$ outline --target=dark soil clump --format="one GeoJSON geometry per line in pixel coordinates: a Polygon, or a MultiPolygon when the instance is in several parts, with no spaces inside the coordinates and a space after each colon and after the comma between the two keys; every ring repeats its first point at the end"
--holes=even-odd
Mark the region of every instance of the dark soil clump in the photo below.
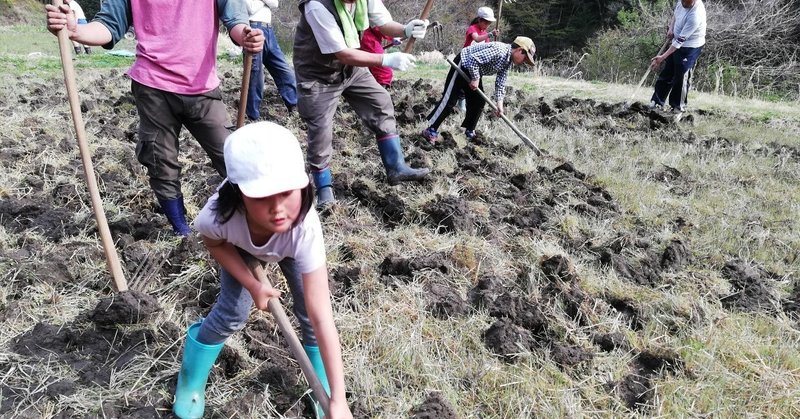
{"type": "Polygon", "coordinates": [[[130,290],[112,295],[101,300],[89,315],[92,321],[99,326],[112,326],[116,324],[133,324],[148,320],[150,315],[160,310],[157,300],[148,294],[133,290],[130,290]]]}
{"type": "Polygon", "coordinates": [[[447,255],[440,253],[434,253],[429,255],[413,258],[405,258],[394,255],[388,255],[378,267],[382,275],[387,276],[402,276],[411,277],[417,271],[429,269],[433,269],[445,274],[450,270],[447,255]]]}
{"type": "Polygon", "coordinates": [[[666,351],[659,353],[646,351],[639,354],[630,364],[632,372],[618,382],[608,382],[608,388],[617,394],[623,402],[629,409],[641,411],[650,407],[650,403],[654,396],[655,390],[654,381],[667,373],[676,373],[685,369],[684,363],[677,354],[666,351]]]}
{"type": "Polygon", "coordinates": [[[427,288],[428,294],[426,298],[428,302],[427,309],[435,317],[442,320],[445,320],[451,317],[464,315],[467,311],[467,304],[455,289],[445,284],[433,282],[427,288]]]}
{"type": "Polygon", "coordinates": [[[734,260],[726,263],[722,271],[723,277],[727,278],[731,284],[733,293],[721,298],[722,305],[729,309],[745,312],[776,312],[779,306],[774,287],[770,282],[777,276],[769,272],[741,261],[734,260]]]}
{"type": "Polygon", "coordinates": [[[524,350],[530,350],[534,345],[533,337],[529,331],[521,327],[516,325],[510,320],[504,318],[497,321],[493,324],[483,334],[483,339],[487,347],[496,354],[501,356],[504,361],[514,363],[519,353],[524,350]]]}
{"type": "Polygon", "coordinates": [[[602,334],[594,334],[591,338],[592,342],[597,345],[605,352],[610,352],[616,349],[627,350],[630,348],[630,344],[627,338],[624,334],[617,332],[602,334]]]}
{"type": "Polygon", "coordinates": [[[429,222],[437,233],[468,233],[475,230],[475,221],[473,215],[464,199],[452,196],[448,196],[427,204],[423,210],[429,217],[429,222]]]}
{"type": "Polygon", "coordinates": [[[575,346],[569,346],[557,344],[555,343],[551,349],[551,356],[554,362],[562,366],[573,366],[583,362],[593,360],[594,355],[590,350],[575,346]]]}
{"type": "Polygon", "coordinates": [[[410,417],[413,419],[457,419],[458,417],[454,408],[450,402],[439,392],[431,392],[421,404],[413,408],[410,417]]]}

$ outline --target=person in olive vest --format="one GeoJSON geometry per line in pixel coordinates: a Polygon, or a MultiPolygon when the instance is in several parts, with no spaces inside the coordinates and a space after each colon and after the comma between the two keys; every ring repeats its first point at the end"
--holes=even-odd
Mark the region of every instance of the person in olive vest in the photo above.
{"type": "Polygon", "coordinates": [[[403,71],[414,66],[413,55],[398,52],[379,54],[359,50],[361,33],[370,27],[377,27],[387,36],[423,39],[429,22],[415,19],[405,25],[395,22],[381,0],[300,0],[301,18],[295,32],[293,58],[298,87],[298,112],[308,127],[308,149],[307,156],[317,190],[317,206],[322,207],[334,201],[330,164],[332,151],[333,121],[340,95],[344,97],[368,129],[375,135],[389,185],[395,185],[401,182],[422,180],[429,174],[429,169],[413,169],[406,164],[396,125],[392,100],[387,91],[379,85],[366,67],[384,66],[403,71]]]}

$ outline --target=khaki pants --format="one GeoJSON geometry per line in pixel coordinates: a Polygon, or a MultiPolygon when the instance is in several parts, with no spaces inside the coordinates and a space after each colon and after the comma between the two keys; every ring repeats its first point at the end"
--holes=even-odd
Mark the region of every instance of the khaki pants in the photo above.
{"type": "Polygon", "coordinates": [[[362,122],[378,139],[397,134],[393,103],[387,91],[378,84],[366,68],[354,67],[351,76],[336,84],[328,84],[318,81],[298,81],[298,110],[299,114],[308,127],[308,161],[313,170],[320,171],[329,166],[332,154],[333,122],[340,95],[344,98],[360,118],[362,122]]]}
{"type": "Polygon", "coordinates": [[[173,199],[181,196],[179,153],[179,136],[182,126],[186,127],[207,153],[215,170],[222,176],[226,176],[223,152],[224,141],[230,133],[228,115],[221,98],[221,93],[218,88],[200,95],[183,95],[154,89],[132,80],[132,89],[140,119],[136,155],[139,162],[145,166],[150,180],[150,186],[159,200],[173,199]]]}

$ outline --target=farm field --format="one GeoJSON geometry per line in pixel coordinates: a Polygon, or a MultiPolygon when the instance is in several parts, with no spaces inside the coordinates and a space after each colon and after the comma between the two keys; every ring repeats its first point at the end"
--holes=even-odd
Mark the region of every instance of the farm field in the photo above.
{"type": "MultiPolygon", "coordinates": [[[[420,137],[424,117],[439,97],[447,67],[433,58],[398,76],[391,93],[406,155],[412,164],[434,169],[426,183],[388,187],[374,140],[346,104],[336,114],[333,172],[338,205],[322,216],[336,320],[341,335],[351,408],[358,418],[694,417],[800,417],[800,107],[797,103],[750,100],[691,92],[689,112],[678,122],[643,105],[652,91],[645,85],[627,106],[635,87],[514,73],[505,99],[508,116],[548,155],[537,158],[503,122],[484,114],[476,141],[467,142],[457,113],[442,127],[442,140],[433,146],[420,137]]],[[[97,53],[75,57],[81,103],[105,211],[131,288],[153,297],[138,313],[108,313],[115,300],[84,181],[54,37],[38,27],[0,27],[0,159],[5,174],[0,179],[0,417],[169,417],[185,328],[209,311],[218,290],[218,268],[195,235],[183,240],[174,238],[150,190],[146,174],[134,157],[138,118],[125,71],[132,59],[97,53]]],[[[244,330],[230,339],[211,374],[207,391],[207,417],[311,417],[306,383],[269,314],[254,312],[244,330]]],[[[182,132],[183,190],[192,219],[221,181],[195,139],[182,132]]],[[[221,40],[219,63],[222,91],[233,122],[241,79],[241,61],[228,57],[221,40]]],[[[304,125],[296,114],[288,114],[269,79],[262,114],[304,138],[304,125]]],[[[275,265],[267,270],[284,292],[287,310],[292,301],[275,265]]],[[[125,41],[116,48],[133,50],[133,41],[125,41]]]]}

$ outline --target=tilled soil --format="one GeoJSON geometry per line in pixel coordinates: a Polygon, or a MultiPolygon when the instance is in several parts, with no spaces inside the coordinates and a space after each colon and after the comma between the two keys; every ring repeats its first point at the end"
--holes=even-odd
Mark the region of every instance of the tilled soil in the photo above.
{"type": "MultiPolygon", "coordinates": [[[[446,129],[437,143],[429,144],[411,129],[427,113],[440,92],[423,79],[413,83],[398,80],[392,92],[410,163],[431,165],[438,177],[436,160],[449,152],[457,165],[451,174],[463,193],[433,195],[418,207],[411,206],[403,191],[385,187],[382,168],[364,164],[359,151],[374,146],[350,108],[343,104],[336,116],[335,145],[342,168],[333,185],[344,212],[365,209],[379,222],[373,228],[389,231],[416,222],[429,236],[471,235],[503,248],[508,237],[553,237],[574,255],[609,270],[624,281],[657,290],[669,286],[672,276],[691,271],[704,256],[693,253],[689,234],[665,240],[656,226],[639,225],[615,231],[615,238],[601,242],[566,235],[557,223],[561,213],[612,224],[629,215],[608,190],[569,161],[541,160],[539,166],[520,172],[507,161],[526,147],[494,137],[491,131],[463,146],[446,129]]],[[[101,406],[102,416],[155,417],[169,412],[176,371],[160,359],[178,360],[185,326],[160,316],[157,298],[168,296],[191,316],[208,312],[219,289],[212,271],[173,286],[172,281],[199,263],[213,263],[195,236],[165,251],[152,245],[170,234],[167,224],[151,197],[143,171],[133,156],[136,138],[136,109],[122,74],[114,70],[92,85],[82,104],[89,131],[97,144],[93,155],[104,195],[125,208],[110,218],[110,228],[127,271],[136,272],[143,264],[157,264],[147,288],[154,296],[136,290],[102,299],[95,308],[61,324],[38,322],[12,340],[10,349],[19,357],[0,368],[6,374],[16,362],[33,365],[55,363],[74,373],[40,388],[24,388],[25,381],[3,381],[0,415],[10,414],[15,406],[51,401],[86,390],[96,391],[114,385],[115,372],[152,359],[125,399],[108,400],[101,406]]],[[[639,348],[628,337],[640,333],[655,309],[641,306],[635,299],[587,290],[571,258],[564,254],[544,255],[535,266],[515,266],[516,277],[480,273],[469,290],[455,286],[460,273],[452,253],[439,251],[416,255],[382,254],[382,260],[366,263],[353,256],[358,251],[343,244],[339,251],[341,265],[331,270],[331,291],[336,300],[352,298],[354,288],[375,272],[382,286],[393,287],[423,281],[426,313],[442,322],[469,316],[489,316],[488,325],[480,337],[486,349],[508,364],[529,356],[546,357],[571,375],[591,374],[595,357],[635,354],[623,379],[606,383],[608,392],[631,411],[648,410],[663,375],[687,373],[679,354],[658,348],[639,348]],[[622,330],[604,330],[610,318],[621,319],[622,330]]],[[[0,262],[18,272],[8,282],[0,319],[9,319],[31,285],[45,283],[58,287],[80,282],[89,293],[107,293],[109,283],[102,278],[82,278],[76,264],[104,260],[96,242],[79,238],[96,234],[85,188],[76,180],[82,173],[69,135],[49,128],[30,131],[30,135],[4,140],[0,158],[4,165],[27,174],[19,179],[20,193],[12,191],[0,202],[0,224],[17,243],[1,249],[0,262]],[[49,160],[27,170],[16,165],[54,147],[71,155],[63,160],[49,160]]],[[[227,346],[217,362],[209,381],[238,379],[245,383],[244,390],[225,405],[209,405],[212,416],[235,417],[267,403],[280,415],[311,417],[312,409],[302,377],[274,323],[254,316],[241,333],[244,347],[227,346]]],[[[678,122],[637,102],[631,105],[563,97],[551,102],[510,89],[507,102],[517,122],[528,116],[546,128],[595,130],[599,132],[638,133],[670,129],[669,138],[720,148],[738,147],[724,138],[697,138],[689,129],[696,116],[689,114],[678,122]]],[[[800,284],[782,301],[775,289],[776,275],[733,257],[721,270],[732,292],[717,297],[727,311],[800,313],[800,284]]],[[[195,195],[186,197],[189,206],[199,209],[219,181],[197,143],[187,138],[183,143],[184,178],[195,195]]],[[[58,109],[60,119],[67,119],[63,93],[37,82],[26,82],[23,93],[0,107],[0,114],[22,107],[34,112],[46,107],[58,109]]],[[[420,404],[408,409],[413,418],[456,418],[459,411],[441,392],[419,393],[420,404]]],[[[263,111],[267,118],[302,132],[300,118],[285,112],[275,91],[266,93],[263,111]]],[[[667,166],[642,176],[677,186],[694,181],[676,169],[667,166]]],[[[229,73],[222,78],[226,104],[235,104],[239,81],[229,73]]],[[[378,415],[357,395],[349,395],[357,418],[378,415]]],[[[788,154],[800,159],[800,150],[768,143],[761,152],[788,154]]],[[[676,313],[657,313],[679,324],[692,323],[676,313]]],[[[673,221],[676,226],[692,223],[683,219],[673,221]]],[[[35,119],[21,125],[37,126],[35,119]]],[[[72,408],[60,412],[69,417],[72,408]]]]}

